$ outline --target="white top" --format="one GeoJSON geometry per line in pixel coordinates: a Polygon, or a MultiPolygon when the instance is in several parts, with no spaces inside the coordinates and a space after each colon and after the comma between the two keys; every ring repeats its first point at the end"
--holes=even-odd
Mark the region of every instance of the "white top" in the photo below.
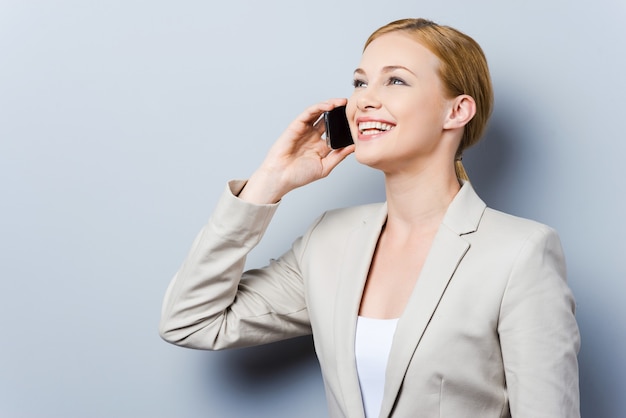
{"type": "Polygon", "coordinates": [[[384,391],[386,367],[398,319],[376,319],[359,316],[357,321],[355,347],[356,364],[364,406],[366,418],[379,417],[384,391]]]}

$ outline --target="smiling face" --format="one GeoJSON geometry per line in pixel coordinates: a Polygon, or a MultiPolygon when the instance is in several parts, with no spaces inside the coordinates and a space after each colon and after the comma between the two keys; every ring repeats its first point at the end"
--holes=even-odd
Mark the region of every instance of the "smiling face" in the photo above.
{"type": "Polygon", "coordinates": [[[399,170],[413,170],[422,168],[436,161],[448,161],[451,165],[460,140],[460,134],[451,134],[445,127],[453,99],[446,98],[438,72],[439,60],[433,53],[405,33],[399,31],[381,35],[368,45],[362,56],[361,62],[354,75],[354,91],[348,102],[346,111],[356,146],[356,158],[360,162],[388,173],[399,170]]]}

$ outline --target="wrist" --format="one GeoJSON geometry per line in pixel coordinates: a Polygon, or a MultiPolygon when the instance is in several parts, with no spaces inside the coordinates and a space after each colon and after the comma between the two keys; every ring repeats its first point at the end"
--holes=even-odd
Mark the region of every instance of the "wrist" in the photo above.
{"type": "Polygon", "coordinates": [[[249,178],[246,184],[240,192],[238,196],[241,199],[256,204],[274,204],[281,200],[282,198],[289,190],[281,186],[280,176],[258,170],[249,178]]]}

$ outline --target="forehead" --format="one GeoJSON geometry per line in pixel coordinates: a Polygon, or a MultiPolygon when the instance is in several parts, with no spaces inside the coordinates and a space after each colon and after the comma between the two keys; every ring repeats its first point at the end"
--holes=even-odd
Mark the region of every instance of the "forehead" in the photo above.
{"type": "Polygon", "coordinates": [[[439,59],[427,48],[413,38],[410,34],[398,31],[385,34],[380,36],[371,42],[364,51],[361,58],[360,69],[368,72],[391,66],[402,66],[420,73],[424,71],[437,70],[439,66],[439,59]]]}

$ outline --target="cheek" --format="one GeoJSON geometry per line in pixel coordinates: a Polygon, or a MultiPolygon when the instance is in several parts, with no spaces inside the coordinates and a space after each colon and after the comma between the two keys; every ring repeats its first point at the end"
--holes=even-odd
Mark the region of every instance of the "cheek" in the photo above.
{"type": "Polygon", "coordinates": [[[353,138],[356,138],[357,134],[357,128],[355,122],[355,117],[357,108],[355,95],[349,98],[346,107],[346,114],[349,124],[350,128],[353,138]]]}
{"type": "Polygon", "coordinates": [[[348,99],[346,106],[346,114],[349,120],[354,119],[355,113],[356,115],[357,104],[357,100],[354,94],[348,99]]]}

